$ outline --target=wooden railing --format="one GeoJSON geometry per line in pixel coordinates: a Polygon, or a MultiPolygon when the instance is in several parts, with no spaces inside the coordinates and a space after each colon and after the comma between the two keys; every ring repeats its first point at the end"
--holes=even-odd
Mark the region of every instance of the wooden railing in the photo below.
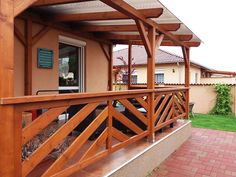
{"type": "Polygon", "coordinates": [[[124,147],[145,137],[153,137],[155,131],[159,130],[168,125],[172,125],[178,118],[183,118],[186,114],[186,92],[189,88],[167,88],[169,89],[147,90],[149,89],[114,92],[91,93],[77,94],[71,94],[47,96],[32,96],[13,98],[7,98],[1,99],[1,106],[9,106],[13,107],[14,114],[14,120],[16,124],[14,136],[18,136],[21,141],[15,143],[16,163],[20,172],[15,172],[21,176],[28,176],[44,159],[48,157],[50,153],[70,135],[73,130],[79,128],[81,132],[73,140],[68,146],[51,164],[47,169],[43,171],[42,176],[68,176],[95,162],[124,147]],[[71,115],[68,121],[64,122],[58,127],[42,142],[25,158],[22,157],[22,152],[34,138],[48,127],[55,120],[57,120],[58,116],[67,111],[70,113],[72,107],[76,108],[71,115]],[[30,124],[23,128],[19,125],[22,121],[22,112],[40,109],[46,110],[40,115],[30,124]],[[85,145],[89,144],[91,145],[79,156],[77,155],[85,145]],[[90,116],[90,121],[86,127],[81,126],[90,116]],[[114,104],[114,100],[119,105],[117,109],[114,104]],[[94,139],[88,143],[89,139],[94,139]],[[122,111],[118,108],[124,108],[122,111]]]}

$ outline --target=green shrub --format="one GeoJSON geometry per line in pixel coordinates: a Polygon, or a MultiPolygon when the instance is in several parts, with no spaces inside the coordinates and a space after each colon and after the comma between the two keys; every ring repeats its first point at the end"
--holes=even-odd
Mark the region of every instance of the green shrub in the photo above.
{"type": "Polygon", "coordinates": [[[232,114],[231,103],[231,96],[230,92],[231,90],[231,86],[224,84],[217,84],[215,87],[215,91],[217,92],[217,96],[216,103],[212,111],[211,112],[212,114],[221,115],[228,115],[232,114]]]}

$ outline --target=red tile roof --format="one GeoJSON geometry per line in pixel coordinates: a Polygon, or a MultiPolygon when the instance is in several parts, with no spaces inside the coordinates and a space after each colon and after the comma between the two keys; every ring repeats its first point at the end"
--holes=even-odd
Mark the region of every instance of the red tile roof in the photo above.
{"type": "MultiPolygon", "coordinates": [[[[168,64],[179,63],[183,63],[184,61],[183,57],[177,55],[160,49],[158,50],[157,48],[156,55],[156,64],[168,64]]],[[[144,47],[142,46],[134,46],[136,45],[132,46],[132,56],[134,59],[135,66],[136,65],[146,65],[147,63],[147,55],[144,47]]],[[[128,57],[128,49],[127,48],[113,52],[113,65],[116,66],[121,66],[124,64],[116,57],[123,57],[123,58],[127,63],[128,57]]],[[[201,68],[203,68],[210,69],[201,65],[191,61],[191,65],[192,64],[201,68]]]]}

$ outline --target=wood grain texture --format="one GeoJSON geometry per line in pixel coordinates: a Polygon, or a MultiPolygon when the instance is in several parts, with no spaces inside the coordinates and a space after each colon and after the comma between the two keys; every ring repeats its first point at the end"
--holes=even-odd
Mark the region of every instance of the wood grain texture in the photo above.
{"type": "Polygon", "coordinates": [[[105,108],[97,117],[74,141],[58,159],[49,167],[46,172],[42,175],[43,177],[50,176],[60,171],[60,170],[69,159],[73,157],[73,156],[82,146],[103,121],[107,118],[108,114],[108,108],[105,108]]]}

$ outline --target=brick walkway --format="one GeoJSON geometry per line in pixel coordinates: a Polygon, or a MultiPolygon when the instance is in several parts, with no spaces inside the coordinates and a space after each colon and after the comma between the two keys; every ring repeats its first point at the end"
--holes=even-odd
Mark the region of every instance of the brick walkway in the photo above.
{"type": "Polygon", "coordinates": [[[192,133],[192,137],[185,143],[175,152],[163,163],[157,168],[152,173],[151,177],[205,177],[209,176],[214,177],[229,177],[236,176],[236,133],[230,132],[221,131],[204,129],[193,128],[192,133]]]}

